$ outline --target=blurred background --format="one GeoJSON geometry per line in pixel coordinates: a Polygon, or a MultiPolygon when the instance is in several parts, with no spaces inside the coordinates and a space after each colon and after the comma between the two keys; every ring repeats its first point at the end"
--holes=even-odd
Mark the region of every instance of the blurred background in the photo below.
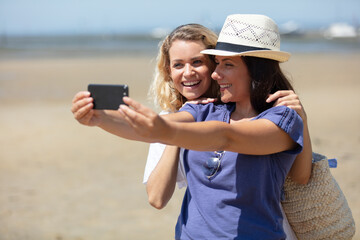
{"type": "MultiPolygon", "coordinates": [[[[360,102],[358,97],[360,92],[360,1],[352,0],[254,1],[229,0],[225,1],[190,1],[172,2],[161,0],[156,1],[74,0],[53,1],[39,0],[0,0],[0,227],[0,240],[17,239],[43,240],[142,239],[173,239],[175,225],[180,208],[184,190],[177,190],[166,208],[159,211],[149,205],[142,180],[148,148],[147,144],[123,140],[98,129],[82,126],[75,121],[70,110],[72,99],[76,92],[86,89],[89,83],[129,84],[130,96],[157,110],[147,95],[148,88],[152,79],[158,45],[165,35],[180,24],[199,23],[219,33],[227,15],[237,13],[265,14],[276,21],[282,35],[281,49],[293,53],[290,61],[281,65],[293,83],[307,112],[313,150],[338,159],[338,168],[331,170],[345,194],[359,230],[360,214],[360,176],[357,172],[360,166],[360,102]]],[[[360,239],[357,232],[354,239],[360,239]]]]}
{"type": "Polygon", "coordinates": [[[295,1],[290,4],[286,1],[256,1],[250,4],[245,1],[230,0],[220,5],[219,1],[210,0],[205,3],[186,0],[170,4],[164,0],[149,2],[143,0],[125,1],[106,0],[102,1],[94,0],[87,1],[75,0],[54,1],[38,0],[33,1],[19,0],[0,0],[0,40],[1,56],[8,58],[15,57],[19,55],[32,57],[37,56],[76,54],[80,55],[99,54],[108,54],[117,55],[125,53],[133,54],[140,53],[147,53],[154,54],[159,40],[173,29],[179,25],[189,23],[199,23],[219,32],[227,15],[235,13],[266,14],[276,21],[283,36],[282,46],[283,50],[294,52],[351,52],[355,50],[359,50],[360,4],[359,0],[344,0],[295,1]]]}

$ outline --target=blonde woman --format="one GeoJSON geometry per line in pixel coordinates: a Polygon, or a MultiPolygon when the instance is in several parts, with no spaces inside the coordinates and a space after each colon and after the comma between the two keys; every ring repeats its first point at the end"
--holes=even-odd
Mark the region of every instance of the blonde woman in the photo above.
{"type": "MultiPolygon", "coordinates": [[[[211,79],[211,74],[215,67],[214,61],[208,56],[199,53],[206,48],[214,48],[218,37],[215,33],[199,24],[188,24],[180,26],[174,30],[165,38],[160,47],[158,54],[154,80],[150,88],[149,95],[154,96],[156,104],[160,106],[162,110],[162,115],[177,111],[182,107],[185,102],[202,99],[204,103],[215,101],[219,92],[218,84],[211,79]]],[[[161,209],[167,204],[173,193],[177,181],[179,189],[186,186],[186,181],[182,159],[178,160],[181,149],[175,146],[169,146],[165,148],[166,145],[158,143],[151,143],[145,169],[143,182],[145,183],[149,199],[149,203],[156,208],[161,209]]]]}

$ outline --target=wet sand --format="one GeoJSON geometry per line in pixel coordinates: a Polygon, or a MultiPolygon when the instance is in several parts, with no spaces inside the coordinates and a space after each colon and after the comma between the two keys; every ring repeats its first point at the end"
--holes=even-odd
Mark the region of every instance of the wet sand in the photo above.
{"type": "MultiPolygon", "coordinates": [[[[154,58],[137,56],[132,58],[118,57],[83,58],[17,59],[0,61],[0,149],[0,239],[32,240],[67,239],[79,240],[156,239],[173,239],[174,228],[181,205],[183,190],[178,190],[166,208],[160,211],[153,208],[148,204],[145,189],[142,180],[148,146],[147,144],[124,140],[104,132],[99,129],[82,126],[75,121],[70,110],[72,97],[77,91],[85,90],[88,83],[125,83],[129,85],[131,96],[149,106],[154,106],[147,99],[147,90],[153,74],[154,58]]],[[[360,55],[322,54],[295,54],[288,63],[283,64],[283,68],[288,72],[307,112],[314,152],[315,151],[338,159],[338,168],[332,172],[346,196],[359,230],[360,224],[360,176],[358,172],[360,168],[360,101],[358,96],[360,92],[360,55]]],[[[358,232],[354,239],[360,239],[358,232]]]]}

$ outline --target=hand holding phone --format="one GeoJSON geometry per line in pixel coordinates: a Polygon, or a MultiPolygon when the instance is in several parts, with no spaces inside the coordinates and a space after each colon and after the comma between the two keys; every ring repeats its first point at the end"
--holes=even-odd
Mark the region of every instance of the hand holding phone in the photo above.
{"type": "Polygon", "coordinates": [[[128,86],[126,85],[121,85],[101,84],[89,84],[88,86],[88,90],[91,94],[91,96],[94,100],[93,105],[94,103],[94,109],[105,109],[116,110],[118,109],[120,104],[124,104],[123,100],[122,100],[124,96],[128,96],[129,94],[128,86]]]}

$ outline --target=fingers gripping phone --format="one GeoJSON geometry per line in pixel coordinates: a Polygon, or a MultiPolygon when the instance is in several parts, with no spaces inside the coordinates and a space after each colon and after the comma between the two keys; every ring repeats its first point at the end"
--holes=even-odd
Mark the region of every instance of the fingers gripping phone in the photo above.
{"type": "Polygon", "coordinates": [[[124,96],[128,96],[129,94],[128,86],[126,85],[122,85],[100,84],[89,84],[88,86],[88,90],[91,94],[91,96],[94,100],[93,105],[94,103],[94,109],[105,109],[116,110],[118,109],[120,104],[124,104],[123,99],[124,96]]]}

